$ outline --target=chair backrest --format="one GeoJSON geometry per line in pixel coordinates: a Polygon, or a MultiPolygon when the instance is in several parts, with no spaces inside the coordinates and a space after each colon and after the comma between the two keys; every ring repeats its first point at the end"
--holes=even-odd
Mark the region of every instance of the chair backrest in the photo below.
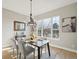
{"type": "Polygon", "coordinates": [[[19,52],[24,55],[25,47],[24,42],[20,39],[18,39],[18,44],[19,52]]]}

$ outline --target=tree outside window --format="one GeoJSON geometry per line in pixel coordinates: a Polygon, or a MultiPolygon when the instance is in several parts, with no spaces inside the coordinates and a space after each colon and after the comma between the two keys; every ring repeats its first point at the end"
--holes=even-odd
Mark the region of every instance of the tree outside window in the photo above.
{"type": "Polygon", "coordinates": [[[51,37],[51,18],[46,18],[48,19],[44,19],[43,22],[43,36],[47,37],[51,37]]]}
{"type": "Polygon", "coordinates": [[[42,36],[42,21],[40,20],[41,21],[37,21],[38,32],[38,36],[42,36]]]}
{"type": "Polygon", "coordinates": [[[53,17],[52,20],[52,37],[55,38],[59,38],[59,16],[55,17],[53,17]]]}

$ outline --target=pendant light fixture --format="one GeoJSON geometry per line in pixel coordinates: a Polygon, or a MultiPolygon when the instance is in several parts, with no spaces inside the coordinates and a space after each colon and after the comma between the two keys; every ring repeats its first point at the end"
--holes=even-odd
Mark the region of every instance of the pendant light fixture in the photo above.
{"type": "Polygon", "coordinates": [[[30,20],[27,24],[27,25],[31,25],[36,26],[36,22],[33,20],[32,15],[32,0],[30,0],[30,20]]]}

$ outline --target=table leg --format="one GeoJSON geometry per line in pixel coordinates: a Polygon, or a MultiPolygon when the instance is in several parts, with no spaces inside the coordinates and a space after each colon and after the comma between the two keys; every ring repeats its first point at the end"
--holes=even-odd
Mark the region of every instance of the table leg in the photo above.
{"type": "Polygon", "coordinates": [[[48,51],[50,57],[50,50],[49,43],[47,43],[48,51]]]}
{"type": "Polygon", "coordinates": [[[40,47],[38,47],[38,59],[40,59],[40,47]]]}

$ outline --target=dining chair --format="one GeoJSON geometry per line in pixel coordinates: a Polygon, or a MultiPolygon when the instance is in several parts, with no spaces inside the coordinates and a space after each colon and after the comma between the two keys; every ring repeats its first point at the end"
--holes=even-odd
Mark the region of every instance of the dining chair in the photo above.
{"type": "Polygon", "coordinates": [[[10,54],[12,59],[16,59],[14,58],[18,59],[18,47],[17,40],[14,39],[16,38],[12,38],[11,40],[12,46],[12,50],[10,50],[10,54]]]}
{"type": "Polygon", "coordinates": [[[24,42],[25,41],[23,41],[20,39],[18,39],[18,44],[20,55],[19,54],[19,59],[26,59],[26,55],[27,56],[33,52],[34,54],[34,59],[35,57],[35,49],[32,47],[27,45],[27,47],[24,42]]]}

